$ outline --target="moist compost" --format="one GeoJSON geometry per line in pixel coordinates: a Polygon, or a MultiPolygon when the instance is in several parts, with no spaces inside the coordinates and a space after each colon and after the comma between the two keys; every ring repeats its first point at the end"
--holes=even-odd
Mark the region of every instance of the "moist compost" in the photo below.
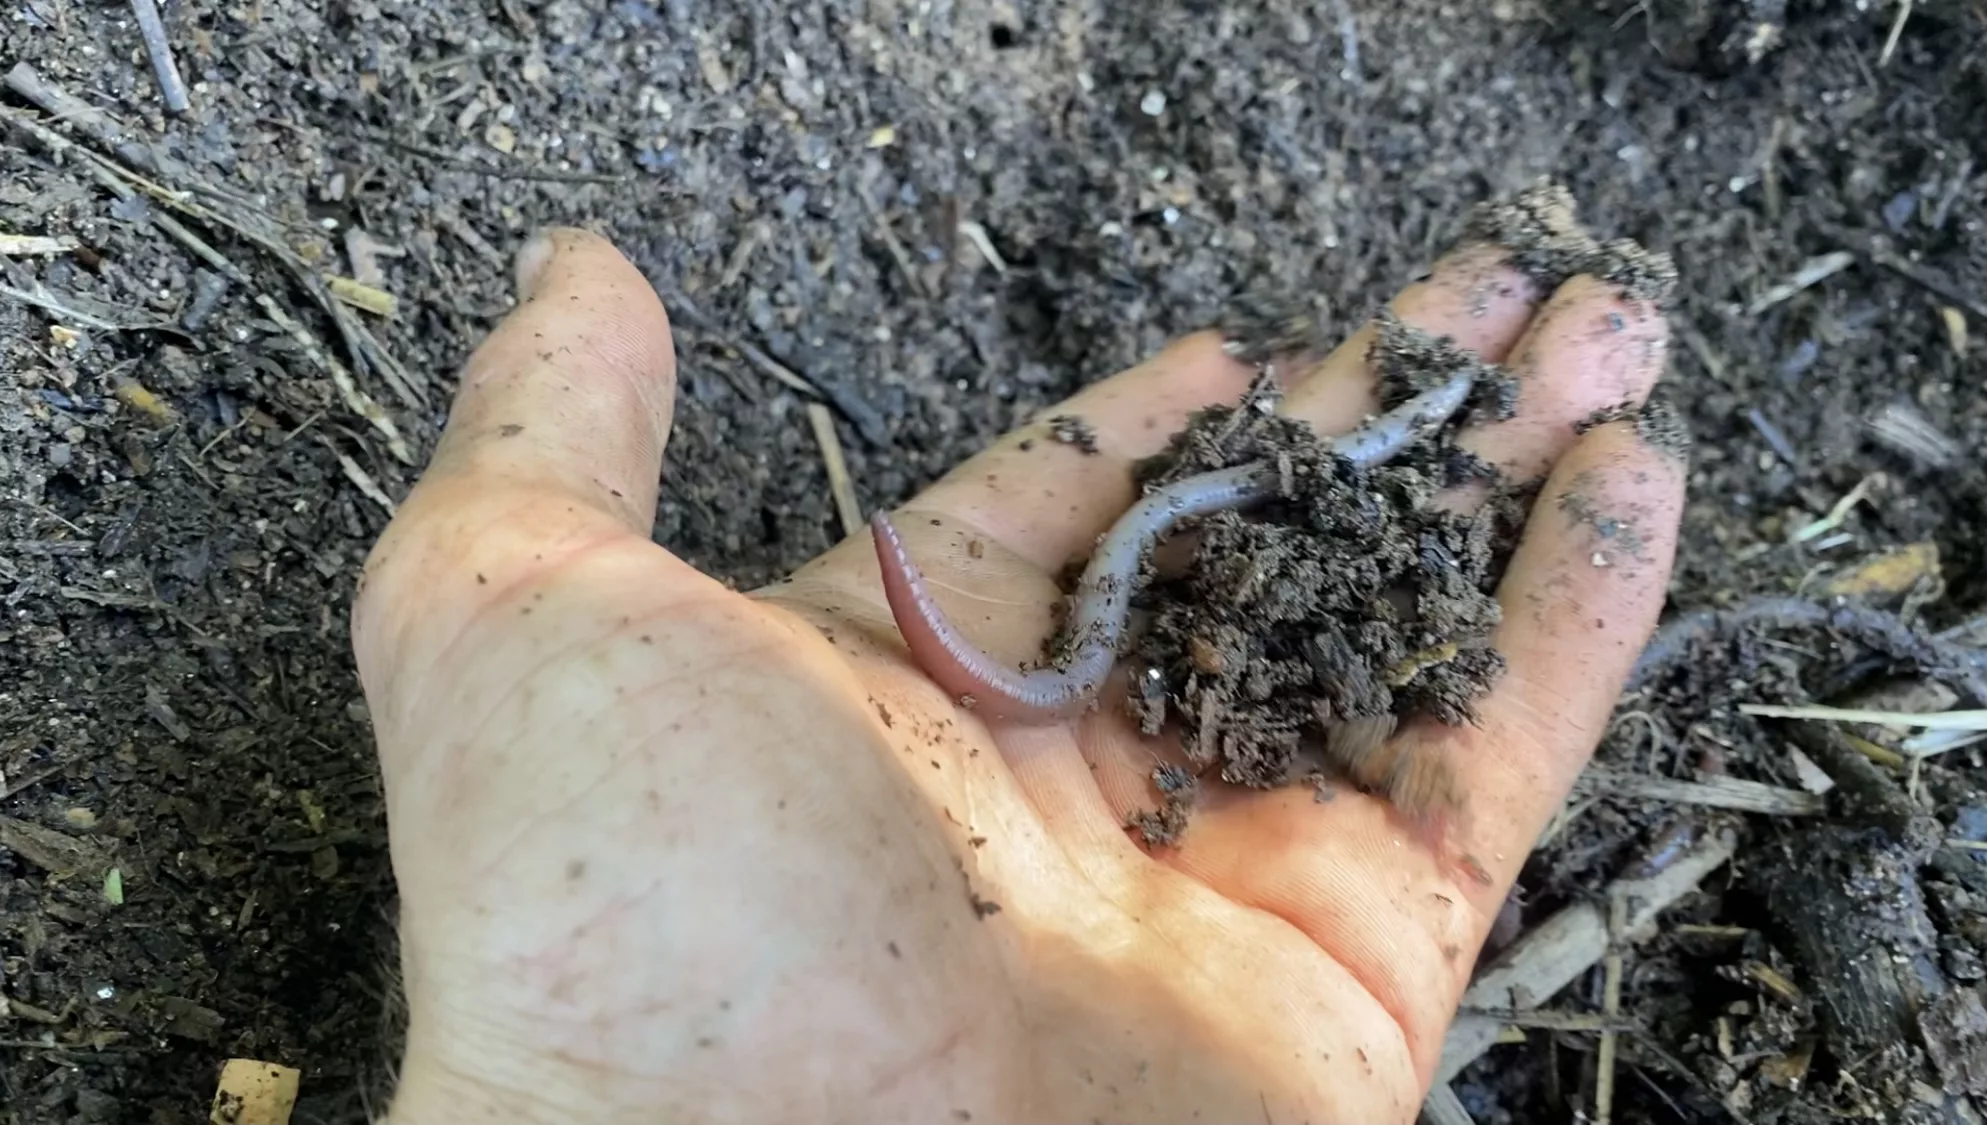
{"type": "MultiPolygon", "coordinates": [[[[1341,457],[1306,423],[1276,412],[1281,393],[1274,377],[1263,377],[1239,403],[1200,410],[1163,453],[1137,466],[1140,484],[1159,487],[1190,475],[1259,461],[1276,467],[1278,495],[1265,504],[1196,521],[1192,558],[1179,576],[1152,575],[1136,603],[1152,617],[1127,656],[1139,689],[1129,695],[1133,713],[1148,736],[1173,723],[1189,762],[1229,783],[1263,788],[1284,785],[1312,769],[1302,751],[1318,748],[1351,779],[1417,808],[1453,798],[1439,778],[1384,749],[1398,721],[1421,713],[1452,723],[1471,721],[1473,708],[1504,668],[1489,639],[1502,615],[1490,591],[1514,541],[1507,503],[1494,503],[1479,513],[1459,516],[1433,506],[1438,490],[1456,477],[1447,429],[1421,440],[1392,462],[1360,468],[1341,457]]],[[[1506,381],[1492,365],[1390,317],[1383,317],[1371,356],[1391,399],[1405,398],[1469,369],[1494,393],[1506,381]]],[[[1181,830],[1180,786],[1172,785],[1162,826],[1172,840],[1181,830]]]]}
{"type": "MultiPolygon", "coordinates": [[[[0,232],[74,248],[5,258],[0,324],[0,1123],[200,1120],[231,1054],[301,1067],[298,1125],[368,1121],[398,1048],[392,884],[369,721],[351,665],[345,613],[361,561],[432,448],[462,360],[511,306],[509,255],[541,223],[588,224],[620,244],[663,293],[675,324],[681,386],[654,537],[693,565],[748,589],[785,575],[843,535],[807,405],[828,406],[863,505],[897,504],[991,441],[1191,329],[1254,313],[1260,361],[1333,346],[1473,225],[1515,245],[1530,228],[1541,281],[1565,273],[1558,214],[1471,213],[1552,177],[1578,201],[1581,221],[1675,259],[1673,369],[1638,425],[1692,458],[1671,612],[1702,624],[1624,698],[1599,752],[1611,775],[1805,790],[1789,728],[1739,713],[1738,704],[1843,701],[1887,680],[1941,684],[1967,707],[1962,660],[1987,639],[1987,479],[1987,350],[1987,33],[1971,0],[1443,0],[1217,3],[766,4],[745,0],[164,4],[191,111],[168,114],[125,4],[23,0],[0,30],[0,72],[24,62],[92,113],[50,111],[10,87],[0,97],[82,146],[168,181],[266,220],[311,272],[344,274],[394,296],[395,315],[354,314],[405,375],[360,362],[291,268],[234,231],[192,224],[243,272],[237,281],[156,229],[157,201],[115,199],[80,163],[9,131],[0,150],[0,232]],[[407,447],[404,461],[262,300],[343,362],[407,447]],[[1760,612],[1860,583],[1854,615],[1760,612]],[[1799,537],[1860,489],[1837,522],[1799,537]]],[[[1624,1125],[1966,1121],[1983,1054],[1974,994],[1987,958],[1987,801],[1979,746],[1907,762],[1896,731],[1858,727],[1887,796],[1937,824],[1929,860],[1836,787],[1820,815],[1774,816],[1584,787],[1526,867],[1505,918],[1522,931],[1723,827],[1738,830],[1737,857],[1625,953],[1613,1120],[1624,1125]],[[1907,1007],[1829,1016],[1856,977],[1800,931],[1825,917],[1868,950],[1935,963],[1934,997],[1862,990],[1907,1007]],[[1790,918],[1772,880],[1806,865],[1859,878],[1798,882],[1815,904],[1790,918]],[[1858,1051],[1843,1028],[1906,1028],[1885,1052],[1858,1051]]],[[[1591,1118],[1600,1083],[1596,1033],[1531,1026],[1450,1083],[1478,1125],[1591,1118]]],[[[1260,547],[1307,535],[1296,503],[1222,533],[1260,547]]],[[[1598,970],[1545,1001],[1566,1028],[1601,1011],[1598,970]]],[[[1405,463],[1428,483],[1460,475],[1427,449],[1405,463]]],[[[1198,632],[1202,601],[1161,588],[1198,632]]]]}
{"type": "MultiPolygon", "coordinates": [[[[1385,464],[1365,468],[1349,463],[1304,422],[1279,414],[1278,363],[1307,362],[1329,347],[1298,301],[1257,291],[1243,296],[1220,320],[1229,354],[1258,363],[1261,373],[1241,402],[1198,411],[1163,453],[1137,466],[1139,484],[1158,488],[1188,476],[1254,462],[1275,466],[1280,486],[1273,502],[1196,521],[1192,561],[1179,576],[1159,575],[1150,565],[1137,604],[1153,617],[1128,654],[1135,678],[1128,706],[1146,736],[1174,727],[1191,766],[1231,784],[1267,789],[1333,775],[1388,799],[1414,819],[1442,813],[1463,802],[1450,765],[1391,737],[1403,722],[1422,716],[1453,725],[1475,721],[1474,703],[1493,687],[1506,666],[1490,640],[1502,617],[1494,592],[1517,541],[1538,482],[1507,482],[1453,441],[1462,426],[1507,421],[1517,410],[1521,386],[1511,374],[1445,338],[1413,328],[1383,308],[1366,362],[1377,374],[1383,411],[1467,373],[1474,387],[1464,410],[1385,464]],[[1486,479],[1495,486],[1483,508],[1461,515],[1434,505],[1441,489],[1486,479]]],[[[1675,263],[1629,240],[1601,241],[1580,224],[1565,186],[1546,180],[1472,209],[1462,237],[1495,245],[1547,294],[1578,274],[1602,279],[1630,299],[1666,304],[1677,286],[1675,263]]],[[[1131,820],[1149,844],[1176,844],[1186,829],[1193,791],[1164,765],[1154,774],[1162,805],[1131,820]]],[[[1633,528],[1594,508],[1576,486],[1560,506],[1632,555],[1642,552],[1633,528]]],[[[1588,418],[1577,429],[1642,413],[1633,403],[1588,418]]]]}

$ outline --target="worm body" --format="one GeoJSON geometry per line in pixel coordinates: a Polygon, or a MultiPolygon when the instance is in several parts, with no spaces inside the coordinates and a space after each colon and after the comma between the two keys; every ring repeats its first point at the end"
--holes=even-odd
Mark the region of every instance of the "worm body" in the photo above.
{"type": "MultiPolygon", "coordinates": [[[[1129,620],[1130,601],[1145,554],[1181,520],[1256,504],[1275,495],[1278,477],[1273,465],[1259,461],[1188,477],[1146,494],[1110,528],[1082,574],[1072,615],[1069,650],[1059,665],[1025,670],[1002,663],[974,644],[941,610],[887,513],[877,511],[871,521],[888,604],[915,662],[944,690],[991,718],[1024,722],[1048,722],[1068,718],[1090,707],[1115,664],[1129,620]]],[[[1461,407],[1474,385],[1474,372],[1466,370],[1367,425],[1332,441],[1334,451],[1359,467],[1375,465],[1394,457],[1424,431],[1442,425],[1461,407]]]]}

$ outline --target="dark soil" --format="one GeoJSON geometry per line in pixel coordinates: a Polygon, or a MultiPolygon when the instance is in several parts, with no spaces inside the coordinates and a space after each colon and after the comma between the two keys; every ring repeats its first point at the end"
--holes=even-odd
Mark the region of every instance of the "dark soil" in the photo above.
{"type": "MultiPolygon", "coordinates": [[[[1152,619],[1129,654],[1140,689],[1129,701],[1147,735],[1175,722],[1188,760],[1200,772],[1216,766],[1223,782],[1260,787],[1281,786],[1318,768],[1301,751],[1318,748],[1341,776],[1389,796],[1410,813],[1446,807],[1458,797],[1440,763],[1394,752],[1389,738],[1402,718],[1425,714],[1453,724],[1472,720],[1473,706],[1504,669],[1489,641],[1502,616],[1493,593],[1524,511],[1504,495],[1479,514],[1461,517],[1433,506],[1438,488],[1478,474],[1449,442],[1462,415],[1389,463],[1365,469],[1341,457],[1307,425],[1278,413],[1274,368],[1239,404],[1206,408],[1160,454],[1140,467],[1139,479],[1157,487],[1199,473],[1257,462],[1277,467],[1278,496],[1264,505],[1196,521],[1192,559],[1174,576],[1154,576],[1139,598],[1152,619]]],[[[1492,399],[1507,379],[1464,350],[1385,316],[1371,356],[1383,379],[1382,402],[1403,398],[1469,370],[1492,399]]],[[[1154,842],[1178,836],[1178,802],[1168,802],[1167,831],[1154,842]]]]}
{"type": "MultiPolygon", "coordinates": [[[[359,563],[435,440],[458,363],[509,306],[507,256],[538,223],[592,224],[627,249],[665,295],[678,322],[683,387],[656,536],[691,562],[742,586],[776,579],[840,535],[804,400],[830,404],[864,504],[896,503],[999,433],[1254,294],[1281,295],[1307,329],[1337,339],[1465,231],[1474,207],[1551,175],[1569,186],[1588,225],[1674,257],[1679,348],[1667,395],[1696,445],[1673,604],[1679,612],[1827,590],[1884,550],[1929,542],[1940,565],[1872,600],[1935,630],[1966,621],[1987,599],[1981,341],[1987,330],[1987,25],[1973,0],[1918,0],[1888,51],[1899,4],[1840,0],[1623,0],[905,5],[618,0],[177,5],[167,19],[194,110],[168,120],[124,4],[23,0],[0,33],[0,69],[20,61],[125,129],[120,148],[68,113],[58,132],[156,173],[222,214],[186,223],[242,269],[236,280],[160,233],[161,202],[113,199],[75,155],[58,156],[9,127],[0,157],[0,233],[73,239],[73,248],[0,266],[0,712],[0,1122],[186,1121],[204,1113],[221,1060],[239,1054],[303,1067],[299,1123],[361,1120],[394,1052],[390,877],[366,714],[350,665],[344,616],[359,563]],[[364,315],[354,387],[380,405],[369,422],[283,322],[293,319],[346,366],[356,353],[301,279],[356,274],[398,299],[393,320],[364,315]],[[1863,483],[1862,499],[1825,531],[1797,536],[1863,483]]],[[[1893,734],[1865,728],[1884,800],[1829,795],[1829,814],[1797,822],[1588,791],[1528,867],[1512,918],[1530,923],[1729,819],[1743,829],[1740,858],[1628,953],[1616,1121],[1965,1121],[1949,1101],[1981,1086],[1987,895],[1979,748],[1900,766],[1893,734]],[[1855,972],[1879,954],[1915,968],[1911,987],[1855,972]]],[[[1833,699],[1927,663],[1826,622],[1737,617],[1688,644],[1628,696],[1601,753],[1613,769],[1800,786],[1790,728],[1739,713],[1738,703],[1833,699]]],[[[1596,1035],[1536,1030],[1476,1062],[1454,1085],[1480,1123],[1570,1119],[1593,1102],[1596,1035]]],[[[1296,570],[1317,557],[1278,549],[1278,525],[1232,521],[1210,529],[1296,570]]],[[[1574,1014],[1598,1009],[1598,971],[1551,1002],[1574,1014]]],[[[1437,541],[1469,556],[1471,529],[1439,527],[1437,541]]]]}

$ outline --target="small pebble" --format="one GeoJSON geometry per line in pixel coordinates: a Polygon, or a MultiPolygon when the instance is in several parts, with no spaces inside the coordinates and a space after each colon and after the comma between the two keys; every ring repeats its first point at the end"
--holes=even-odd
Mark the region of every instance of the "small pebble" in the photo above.
{"type": "Polygon", "coordinates": [[[1167,106],[1167,98],[1165,94],[1157,89],[1148,92],[1140,102],[1140,108],[1146,115],[1157,118],[1163,114],[1167,106]]]}

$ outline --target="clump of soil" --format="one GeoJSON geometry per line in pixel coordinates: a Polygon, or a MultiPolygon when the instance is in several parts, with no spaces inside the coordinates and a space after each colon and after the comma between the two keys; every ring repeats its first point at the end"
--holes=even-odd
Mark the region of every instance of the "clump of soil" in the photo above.
{"type": "MultiPolygon", "coordinates": [[[[1141,598],[1154,617],[1129,657],[1142,674],[1130,705],[1148,735],[1174,721],[1191,765],[1233,784],[1274,788],[1312,771],[1304,750],[1317,747],[1353,781],[1417,806],[1449,797],[1441,779],[1384,749],[1399,720],[1418,713],[1461,724],[1504,669],[1502,656],[1488,643],[1501,615],[1491,591],[1516,539],[1510,504],[1498,503],[1466,516],[1435,507],[1438,489],[1470,473],[1442,430],[1393,463],[1364,469],[1348,462],[1303,422],[1274,412],[1279,394],[1273,378],[1263,377],[1240,403],[1198,412],[1165,451],[1138,467],[1140,482],[1157,486],[1194,474],[1261,460],[1277,465],[1282,482],[1276,499],[1248,511],[1219,513],[1200,522],[1191,563],[1178,575],[1154,573],[1141,598]]],[[[1471,365],[1493,398],[1506,381],[1496,370],[1457,346],[1385,317],[1372,355],[1389,399],[1405,397],[1471,365]]],[[[1178,837],[1184,818],[1177,785],[1161,785],[1169,798],[1161,813],[1137,823],[1154,842],[1178,837]]]]}
{"type": "Polygon", "coordinates": [[[1577,219],[1575,198],[1565,186],[1551,180],[1540,180],[1508,200],[1491,200],[1473,209],[1464,229],[1469,239],[1497,244],[1507,250],[1510,262],[1548,292],[1575,275],[1589,275],[1616,286],[1629,298],[1667,305],[1674,294],[1679,275],[1670,256],[1651,252],[1632,239],[1598,241],[1577,219]]]}
{"type": "MultiPolygon", "coordinates": [[[[1514,377],[1449,339],[1435,337],[1382,310],[1368,364],[1378,373],[1381,408],[1389,410],[1467,370],[1475,387],[1463,410],[1389,464],[1362,468],[1347,461],[1305,423],[1276,414],[1278,360],[1316,357],[1327,348],[1320,320],[1295,300],[1258,290],[1241,296],[1221,319],[1229,353],[1257,365],[1262,373],[1240,404],[1204,409],[1136,474],[1148,487],[1257,460],[1276,464],[1281,484],[1276,500],[1244,512],[1223,512],[1200,522],[1191,565],[1178,574],[1149,572],[1141,603],[1154,617],[1130,655],[1140,674],[1129,707],[1148,736],[1174,722],[1190,764],[1229,783],[1265,789],[1332,774],[1386,798],[1412,817],[1438,814],[1461,801],[1446,762],[1390,739],[1404,721],[1423,715],[1451,725],[1475,721],[1474,706],[1506,668],[1490,639],[1502,617],[1494,591],[1520,535],[1535,485],[1513,487],[1452,439],[1463,426],[1513,418],[1521,389],[1514,377]],[[1491,501],[1463,515],[1434,505],[1439,490],[1475,480],[1493,482],[1491,501]]],[[[1578,274],[1600,278],[1633,299],[1665,304],[1675,292],[1678,271],[1670,258],[1629,240],[1599,241],[1577,221],[1572,193],[1556,182],[1543,180],[1470,211],[1463,239],[1500,245],[1510,262],[1548,293],[1578,274]]],[[[1193,790],[1171,774],[1154,777],[1164,799],[1161,809],[1131,822],[1151,844],[1171,843],[1183,832],[1193,790]]],[[[1675,450],[1683,440],[1673,412],[1626,404],[1608,417],[1632,417],[1675,450]]]]}

